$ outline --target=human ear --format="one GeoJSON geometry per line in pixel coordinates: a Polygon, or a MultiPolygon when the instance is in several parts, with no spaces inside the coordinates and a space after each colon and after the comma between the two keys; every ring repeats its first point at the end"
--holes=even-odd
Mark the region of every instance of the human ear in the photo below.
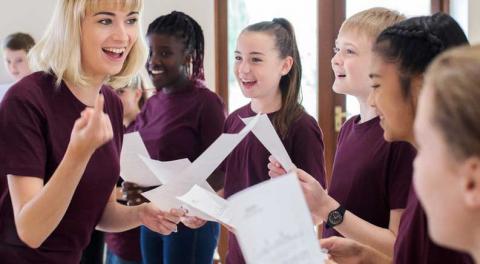
{"type": "Polygon", "coordinates": [[[281,71],[281,75],[283,76],[288,74],[291,69],[293,65],[293,58],[291,56],[287,56],[284,60],[283,58],[283,63],[281,71]]]}
{"type": "Polygon", "coordinates": [[[480,209],[480,157],[469,157],[461,166],[461,187],[463,191],[463,196],[466,206],[469,208],[476,210],[480,209]]]}
{"type": "Polygon", "coordinates": [[[410,94],[412,99],[412,103],[415,110],[418,105],[418,102],[422,88],[423,84],[423,75],[418,75],[414,77],[413,77],[410,82],[410,94]]]}
{"type": "Polygon", "coordinates": [[[139,88],[138,88],[134,90],[135,92],[135,97],[136,101],[140,100],[140,99],[142,96],[142,90],[140,86],[139,88]]]}

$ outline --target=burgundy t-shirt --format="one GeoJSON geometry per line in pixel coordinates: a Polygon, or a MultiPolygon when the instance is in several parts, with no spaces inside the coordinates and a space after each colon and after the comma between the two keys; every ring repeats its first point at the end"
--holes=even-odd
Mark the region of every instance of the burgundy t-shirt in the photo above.
{"type": "MultiPolygon", "coordinates": [[[[63,83],[56,89],[53,75],[37,72],[16,83],[6,95],[0,107],[0,165],[1,177],[5,183],[6,174],[31,176],[41,178],[47,183],[58,166],[65,153],[74,123],[86,106],[79,101],[63,83]]],[[[31,249],[19,239],[14,222],[12,205],[7,186],[3,183],[0,187],[0,257],[3,263],[78,263],[83,250],[89,242],[91,234],[101,217],[108,199],[119,176],[119,157],[123,133],[121,101],[109,87],[103,85],[101,92],[105,98],[104,112],[108,114],[112,123],[114,138],[94,152],[76,189],[71,202],[63,218],[53,232],[38,249],[31,249]]]]}
{"type": "Polygon", "coordinates": [[[178,159],[187,158],[192,162],[217,139],[222,132],[225,119],[225,110],[222,100],[214,93],[204,86],[203,82],[199,81],[195,81],[188,89],[176,93],[168,94],[158,91],[155,95],[148,99],[142,109],[142,112],[137,116],[135,129],[139,131],[141,136],[152,159],[163,161],[169,161],[178,159]]]}
{"type": "MultiPolygon", "coordinates": [[[[143,107],[141,113],[137,116],[135,128],[140,134],[152,159],[163,161],[168,161],[187,158],[192,162],[201,154],[219,137],[222,132],[226,116],[224,104],[218,95],[211,91],[204,85],[203,81],[194,80],[189,87],[182,91],[168,94],[158,90],[156,94],[149,98],[143,107]]],[[[181,223],[178,226],[180,232],[188,228],[181,223]]]]}
{"type": "MultiPolygon", "coordinates": [[[[269,179],[267,165],[270,154],[257,138],[250,132],[237,147],[232,152],[226,159],[221,168],[225,171],[225,183],[224,194],[226,198],[236,193],[249,187],[269,179]]],[[[313,176],[325,187],[324,150],[323,135],[315,119],[304,112],[298,119],[291,124],[285,137],[282,142],[293,162],[297,167],[304,170],[313,176]]],[[[257,115],[252,110],[249,103],[230,114],[226,121],[224,131],[227,133],[237,133],[245,126],[241,118],[249,117],[257,115]]],[[[227,262],[229,264],[237,264],[245,262],[238,243],[234,235],[229,232],[227,262]]],[[[273,113],[268,115],[270,119],[277,113],[273,113]]]]}
{"type": "MultiPolygon", "coordinates": [[[[105,233],[105,241],[109,250],[124,260],[130,261],[141,262],[142,258],[141,254],[140,241],[140,227],[138,227],[124,232],[114,233],[105,233]]],[[[125,130],[125,134],[126,133],[134,132],[135,122],[133,120],[125,130]]],[[[117,183],[117,187],[120,186],[123,181],[120,177],[117,183]]]]}
{"type": "Polygon", "coordinates": [[[441,264],[446,263],[451,264],[470,263],[474,263],[473,259],[468,254],[437,246],[430,238],[428,232],[427,219],[424,211],[416,195],[413,185],[412,184],[410,191],[406,210],[403,213],[394,249],[394,263],[397,264],[441,264]]]}
{"type": "MultiPolygon", "coordinates": [[[[374,225],[387,228],[389,224],[390,210],[405,208],[411,183],[413,168],[413,161],[417,152],[410,144],[402,142],[389,143],[384,140],[383,131],[379,123],[379,118],[377,117],[360,124],[360,116],[354,116],[343,125],[339,135],[331,182],[328,191],[330,196],[352,213],[374,225]]],[[[323,237],[342,236],[333,228],[324,228],[323,237]]]]}

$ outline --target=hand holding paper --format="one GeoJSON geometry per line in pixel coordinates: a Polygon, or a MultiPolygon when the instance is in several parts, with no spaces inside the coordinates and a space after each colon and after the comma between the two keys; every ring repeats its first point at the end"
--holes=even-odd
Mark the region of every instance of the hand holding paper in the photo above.
{"type": "Polygon", "coordinates": [[[296,176],[293,172],[285,176],[264,182],[251,187],[234,195],[227,200],[214,196],[196,185],[187,193],[179,198],[185,203],[203,213],[235,228],[237,238],[248,263],[322,263],[326,258],[319,247],[313,227],[312,221],[296,176]]]}

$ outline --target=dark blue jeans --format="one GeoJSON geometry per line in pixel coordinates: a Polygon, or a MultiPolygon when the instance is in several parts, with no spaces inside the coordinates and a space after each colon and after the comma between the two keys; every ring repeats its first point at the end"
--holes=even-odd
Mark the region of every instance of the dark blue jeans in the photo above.
{"type": "Polygon", "coordinates": [[[208,221],[205,225],[198,229],[191,229],[181,224],[178,225],[178,232],[167,236],[156,233],[143,226],[141,228],[141,233],[140,238],[143,263],[148,264],[209,264],[213,263],[213,256],[218,240],[220,228],[218,223],[208,221]]]}
{"type": "Polygon", "coordinates": [[[123,259],[120,257],[114,254],[114,253],[107,249],[107,252],[105,264],[141,264],[141,262],[130,261],[123,259]]]}

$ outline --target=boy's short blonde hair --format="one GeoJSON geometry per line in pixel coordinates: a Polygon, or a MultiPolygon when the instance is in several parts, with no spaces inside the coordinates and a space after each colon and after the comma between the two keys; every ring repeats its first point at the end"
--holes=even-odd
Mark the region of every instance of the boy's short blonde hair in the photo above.
{"type": "MultiPolygon", "coordinates": [[[[95,12],[106,4],[116,9],[123,9],[139,11],[140,15],[143,8],[143,0],[58,0],[56,6],[55,10],[49,25],[43,37],[32,49],[30,55],[32,69],[52,73],[57,77],[57,86],[64,80],[77,86],[84,87],[89,86],[90,81],[83,71],[81,60],[81,27],[82,21],[87,12],[95,12]]],[[[137,23],[139,30],[138,37],[124,63],[122,70],[117,74],[109,77],[107,82],[117,87],[124,86],[129,83],[131,78],[136,75],[141,68],[144,67],[147,57],[147,49],[141,28],[141,23],[137,23]]]]}
{"type": "Polygon", "coordinates": [[[386,28],[406,19],[406,17],[402,14],[397,11],[385,8],[375,7],[357,13],[353,15],[344,21],[340,29],[340,32],[351,31],[361,34],[365,34],[369,38],[375,40],[380,33],[386,28]]]}

